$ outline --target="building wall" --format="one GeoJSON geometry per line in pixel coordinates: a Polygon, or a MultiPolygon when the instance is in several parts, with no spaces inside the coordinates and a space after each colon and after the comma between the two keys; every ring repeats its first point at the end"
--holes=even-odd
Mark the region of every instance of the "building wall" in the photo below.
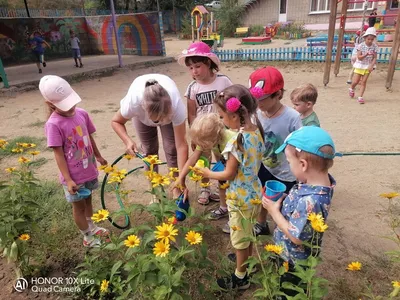
{"type": "MultiPolygon", "coordinates": [[[[259,25],[266,25],[269,23],[274,23],[278,22],[279,12],[279,0],[259,0],[247,8],[242,18],[242,22],[244,26],[259,25]]],[[[307,24],[329,23],[329,13],[315,14],[310,14],[310,6],[311,0],[287,0],[287,21],[299,22],[307,24]]],[[[357,11],[353,12],[348,12],[348,16],[357,15],[362,15],[363,11],[357,11]]],[[[361,21],[362,17],[358,19],[351,19],[351,22],[361,21]]],[[[338,15],[341,11],[341,3],[338,6],[338,15]]],[[[247,0],[242,0],[243,4],[247,0]]]]}
{"type": "MultiPolygon", "coordinates": [[[[36,30],[41,32],[43,38],[50,44],[51,48],[45,48],[45,56],[48,58],[58,58],[71,56],[71,49],[69,43],[70,36],[69,31],[73,29],[81,41],[81,49],[82,55],[95,54],[117,54],[116,41],[111,16],[91,16],[87,17],[45,18],[5,18],[0,20],[0,55],[4,64],[29,62],[32,59],[30,46],[28,42],[27,32],[31,33],[36,30]]],[[[127,15],[118,15],[116,19],[121,48],[123,54],[153,55],[162,55],[162,42],[160,30],[158,13],[127,15]]]]}

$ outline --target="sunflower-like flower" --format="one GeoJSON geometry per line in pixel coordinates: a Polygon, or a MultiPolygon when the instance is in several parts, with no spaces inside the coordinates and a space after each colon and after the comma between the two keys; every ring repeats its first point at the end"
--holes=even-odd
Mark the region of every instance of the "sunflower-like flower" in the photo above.
{"type": "Polygon", "coordinates": [[[10,151],[13,153],[20,153],[24,152],[23,148],[14,148],[10,151]]]}
{"type": "Polygon", "coordinates": [[[317,213],[310,213],[307,219],[310,220],[311,225],[314,230],[321,233],[325,232],[328,228],[328,225],[325,224],[324,219],[321,213],[315,214],[317,213]]]}
{"type": "Polygon", "coordinates": [[[355,262],[351,262],[350,265],[349,263],[346,269],[352,271],[360,271],[362,267],[362,264],[360,262],[356,261],[355,262]]]}
{"type": "Polygon", "coordinates": [[[389,199],[389,200],[399,196],[400,194],[395,192],[390,192],[392,193],[384,193],[380,194],[380,197],[389,199]]]}
{"type": "Polygon", "coordinates": [[[128,160],[129,161],[134,158],[134,156],[129,154],[126,154],[122,157],[128,160]]]}
{"type": "Polygon", "coordinates": [[[110,282],[104,279],[101,284],[100,288],[100,292],[102,293],[106,293],[108,289],[109,283],[110,282]]]}
{"type": "Polygon", "coordinates": [[[155,175],[159,173],[157,173],[151,170],[147,171],[144,172],[146,178],[150,181],[155,177],[153,176],[157,176],[155,175]]]}
{"type": "Polygon", "coordinates": [[[39,155],[40,153],[40,151],[30,151],[27,153],[33,156],[39,155]]]}
{"type": "Polygon", "coordinates": [[[156,226],[157,230],[155,233],[156,239],[158,239],[168,244],[170,241],[170,240],[175,242],[176,240],[174,236],[178,235],[178,230],[174,228],[175,227],[171,224],[164,223],[160,226],[156,226]]]}
{"type": "Polygon", "coordinates": [[[202,238],[203,239],[201,234],[194,231],[190,231],[186,234],[185,239],[192,245],[199,244],[202,242],[202,238]]]}
{"type": "Polygon", "coordinates": [[[163,161],[159,160],[158,155],[150,155],[144,158],[143,159],[144,162],[146,162],[151,165],[158,165],[162,163],[162,162],[163,161]]]}
{"type": "Polygon", "coordinates": [[[14,171],[18,168],[14,167],[8,167],[10,168],[6,168],[5,171],[9,173],[15,172],[14,171]]]}
{"type": "Polygon", "coordinates": [[[213,184],[211,182],[207,182],[203,183],[204,182],[200,183],[200,185],[202,188],[206,188],[211,186],[213,184]]]}
{"type": "Polygon", "coordinates": [[[140,239],[135,235],[129,235],[125,241],[124,240],[124,245],[130,248],[134,248],[140,245],[140,239]]]}
{"type": "Polygon", "coordinates": [[[259,205],[263,202],[258,198],[253,198],[255,199],[251,199],[250,202],[252,205],[259,205]]]}
{"type": "Polygon", "coordinates": [[[101,209],[91,217],[92,220],[97,223],[103,221],[107,219],[109,215],[109,211],[104,209],[101,209]]]}
{"type": "Polygon", "coordinates": [[[28,234],[21,234],[19,237],[20,240],[25,241],[26,241],[30,239],[30,235],[28,234]]]}
{"type": "Polygon", "coordinates": [[[284,263],[282,264],[285,269],[285,272],[288,272],[289,270],[289,265],[288,261],[284,261],[286,262],[282,262],[284,263]]]}
{"type": "Polygon", "coordinates": [[[163,176],[157,173],[155,173],[151,181],[152,185],[153,188],[159,186],[166,186],[170,184],[170,178],[166,176],[163,176]]]}
{"type": "Polygon", "coordinates": [[[169,168],[169,172],[168,176],[172,179],[174,180],[176,179],[175,174],[178,173],[179,173],[179,169],[177,168],[169,168]]]}
{"type": "Polygon", "coordinates": [[[178,221],[177,220],[175,216],[171,216],[173,217],[167,218],[166,223],[174,225],[177,224],[178,221]]]}
{"type": "Polygon", "coordinates": [[[170,246],[169,243],[165,243],[162,241],[160,241],[156,243],[153,249],[153,253],[157,256],[164,257],[168,254],[170,250],[170,246]]]}
{"type": "Polygon", "coordinates": [[[31,161],[31,160],[23,156],[21,156],[20,158],[19,156],[18,162],[22,164],[25,164],[31,161]]]}
{"type": "Polygon", "coordinates": [[[226,182],[222,184],[219,186],[220,189],[225,190],[228,188],[229,188],[230,185],[229,182],[226,182]]]}
{"type": "Polygon", "coordinates": [[[242,229],[238,226],[234,225],[235,226],[231,226],[231,229],[234,231],[239,231],[242,229]]]}
{"type": "Polygon", "coordinates": [[[4,139],[0,139],[0,148],[4,150],[9,143],[5,140],[4,139]]]}
{"type": "Polygon", "coordinates": [[[395,288],[400,288],[400,281],[392,281],[392,286],[395,288]]]}
{"type": "Polygon", "coordinates": [[[266,251],[276,253],[274,254],[280,255],[283,251],[283,247],[279,245],[267,244],[264,248],[266,251]]]}
{"type": "Polygon", "coordinates": [[[194,174],[193,173],[191,177],[190,175],[190,180],[194,181],[195,182],[201,181],[203,178],[201,175],[194,174]]]}

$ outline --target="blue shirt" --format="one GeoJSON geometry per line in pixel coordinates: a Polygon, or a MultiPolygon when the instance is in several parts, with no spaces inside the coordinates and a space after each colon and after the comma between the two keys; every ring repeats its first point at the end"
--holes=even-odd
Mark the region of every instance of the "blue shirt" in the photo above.
{"type": "MultiPolygon", "coordinates": [[[[313,212],[317,214],[321,213],[325,221],[326,221],[330,207],[334,188],[336,183],[333,177],[329,175],[331,187],[321,186],[316,186],[299,183],[292,188],[282,204],[281,212],[285,219],[289,221],[289,233],[294,237],[302,241],[321,246],[323,233],[316,234],[313,240],[314,231],[309,220],[307,219],[309,214],[313,212]]],[[[284,260],[294,264],[296,259],[307,259],[311,254],[311,248],[301,245],[295,245],[277,226],[274,232],[274,243],[283,247],[284,249],[281,255],[284,260]]]]}
{"type": "Polygon", "coordinates": [[[39,37],[35,37],[31,39],[30,39],[29,43],[30,43],[32,50],[32,51],[37,53],[42,54],[44,53],[44,49],[42,45],[44,42],[45,41],[41,38],[39,37]]]}

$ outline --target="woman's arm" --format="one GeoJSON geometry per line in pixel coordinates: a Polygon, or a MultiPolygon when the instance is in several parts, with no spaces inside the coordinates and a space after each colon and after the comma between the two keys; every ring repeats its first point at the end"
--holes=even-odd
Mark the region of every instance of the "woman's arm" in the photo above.
{"type": "Polygon", "coordinates": [[[214,172],[207,168],[198,168],[200,173],[203,177],[217,180],[222,181],[226,181],[233,180],[236,176],[239,163],[238,162],[236,158],[230,153],[227,161],[225,170],[221,172],[214,172]]]}
{"type": "Polygon", "coordinates": [[[197,112],[196,107],[196,103],[195,101],[188,98],[185,99],[187,99],[188,115],[188,122],[190,127],[196,117],[197,112]]]}
{"type": "Polygon", "coordinates": [[[135,152],[138,152],[137,146],[133,140],[130,137],[127,132],[125,125],[127,121],[129,121],[130,120],[124,118],[121,114],[120,110],[118,110],[118,111],[114,116],[111,121],[111,125],[113,129],[124,143],[126,147],[126,153],[130,154],[131,155],[135,155],[135,152]]]}
{"type": "Polygon", "coordinates": [[[181,170],[182,169],[183,169],[185,164],[188,159],[188,145],[186,139],[186,126],[184,121],[182,124],[173,127],[174,129],[175,143],[177,151],[178,168],[181,170]]]}
{"type": "Polygon", "coordinates": [[[95,156],[97,161],[102,165],[107,165],[107,161],[102,157],[95,141],[93,136],[91,135],[90,134],[90,139],[94,153],[95,156]]]}
{"type": "Polygon", "coordinates": [[[75,194],[77,190],[77,186],[75,182],[72,179],[65,159],[63,147],[59,146],[61,147],[53,147],[55,158],[57,165],[61,173],[64,178],[68,188],[68,192],[71,194],[75,194]]]}

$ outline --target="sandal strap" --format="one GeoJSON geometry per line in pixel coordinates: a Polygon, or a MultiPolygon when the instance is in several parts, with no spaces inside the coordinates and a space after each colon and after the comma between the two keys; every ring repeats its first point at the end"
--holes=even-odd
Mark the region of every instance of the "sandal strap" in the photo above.
{"type": "Polygon", "coordinates": [[[211,190],[210,187],[201,187],[200,189],[200,193],[205,192],[211,194],[211,190]]]}
{"type": "Polygon", "coordinates": [[[221,215],[219,216],[224,215],[227,213],[227,210],[223,210],[220,206],[219,208],[213,211],[213,213],[216,215],[221,215]]]}

